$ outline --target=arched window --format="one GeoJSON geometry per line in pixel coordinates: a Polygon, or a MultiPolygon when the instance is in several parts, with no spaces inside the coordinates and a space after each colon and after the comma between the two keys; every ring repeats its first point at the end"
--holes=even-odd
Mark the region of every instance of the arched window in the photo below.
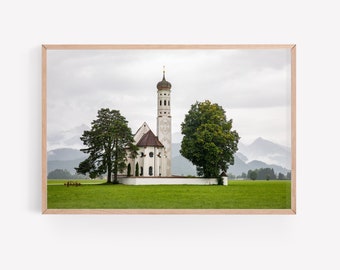
{"type": "Polygon", "coordinates": [[[143,167],[141,167],[141,169],[140,176],[143,176],[143,167]]]}
{"type": "Polygon", "coordinates": [[[164,100],[164,104],[166,107],[166,100],[164,100]]]}
{"type": "Polygon", "coordinates": [[[160,107],[162,104],[162,100],[160,100],[160,107]]]}
{"type": "Polygon", "coordinates": [[[170,106],[170,99],[168,102],[168,106],[170,106]]]}
{"type": "Polygon", "coordinates": [[[139,166],[138,161],[135,166],[135,176],[139,176],[139,166]]]}
{"type": "Polygon", "coordinates": [[[151,157],[153,157],[153,152],[149,152],[149,157],[153,158],[151,157]]]}
{"type": "Polygon", "coordinates": [[[153,168],[151,165],[149,168],[149,176],[152,176],[153,174],[153,168]]]}
{"type": "Polygon", "coordinates": [[[127,175],[128,177],[131,176],[131,164],[129,163],[127,167],[127,175]]]}

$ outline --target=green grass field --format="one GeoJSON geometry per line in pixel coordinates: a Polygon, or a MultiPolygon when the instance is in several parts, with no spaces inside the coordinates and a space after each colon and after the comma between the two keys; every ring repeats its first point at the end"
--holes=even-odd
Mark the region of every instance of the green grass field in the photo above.
{"type": "Polygon", "coordinates": [[[291,181],[229,181],[229,186],[202,186],[180,185],[135,186],[119,185],[105,185],[105,181],[95,180],[79,180],[82,186],[72,186],[68,187],[63,185],[68,180],[48,180],[47,199],[48,209],[291,209],[291,181]]]}

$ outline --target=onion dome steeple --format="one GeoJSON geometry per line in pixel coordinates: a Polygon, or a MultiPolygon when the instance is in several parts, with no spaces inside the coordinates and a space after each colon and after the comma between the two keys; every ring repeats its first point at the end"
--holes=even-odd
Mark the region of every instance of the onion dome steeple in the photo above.
{"type": "Polygon", "coordinates": [[[158,82],[157,87],[158,90],[170,90],[171,88],[171,83],[167,81],[166,82],[165,75],[165,68],[163,65],[163,77],[162,81],[158,82]]]}

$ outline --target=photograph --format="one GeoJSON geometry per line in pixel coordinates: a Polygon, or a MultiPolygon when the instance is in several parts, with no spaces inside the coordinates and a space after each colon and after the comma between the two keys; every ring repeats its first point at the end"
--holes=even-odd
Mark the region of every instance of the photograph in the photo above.
{"type": "Polygon", "coordinates": [[[295,163],[296,135],[296,70],[296,46],[291,44],[241,45],[222,45],[42,45],[42,109],[43,113],[42,134],[42,213],[47,214],[75,214],[79,213],[100,214],[296,214],[296,168],[295,163]]]}

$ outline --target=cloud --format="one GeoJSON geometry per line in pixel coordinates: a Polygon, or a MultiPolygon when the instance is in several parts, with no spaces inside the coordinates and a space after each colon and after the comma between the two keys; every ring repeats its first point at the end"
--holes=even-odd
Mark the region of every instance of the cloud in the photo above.
{"type": "MultiPolygon", "coordinates": [[[[48,139],[51,143],[59,140],[58,134],[84,124],[89,126],[100,108],[118,109],[127,119],[134,132],[145,120],[155,132],[156,124],[157,92],[156,85],[162,78],[162,66],[166,65],[166,79],[172,83],[172,110],[173,132],[180,132],[180,124],[193,103],[208,99],[221,105],[228,111],[232,110],[239,113],[234,115],[234,121],[242,121],[238,126],[251,126],[255,118],[263,117],[263,113],[256,115],[262,109],[269,115],[274,115],[280,107],[289,112],[290,104],[290,51],[281,49],[270,50],[52,50],[48,51],[47,74],[47,105],[48,139]],[[252,116],[247,119],[244,115],[252,116]]],[[[277,127],[277,122],[282,123],[281,132],[286,133],[287,121],[286,116],[280,114],[280,118],[274,119],[262,126],[263,137],[271,132],[273,126],[277,127]]],[[[252,137],[258,133],[255,128],[252,137]]]]}

